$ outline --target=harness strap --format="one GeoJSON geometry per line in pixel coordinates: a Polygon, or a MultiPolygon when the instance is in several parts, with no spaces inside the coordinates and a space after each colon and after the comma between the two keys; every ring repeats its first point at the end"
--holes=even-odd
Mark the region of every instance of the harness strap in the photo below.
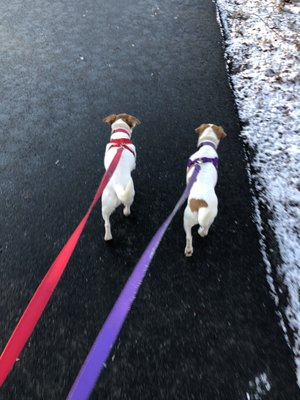
{"type": "Polygon", "coordinates": [[[120,132],[127,134],[130,138],[130,133],[126,130],[122,128],[119,128],[115,130],[112,132],[112,134],[120,132]]]}
{"type": "Polygon", "coordinates": [[[217,171],[218,167],[219,161],[218,157],[213,158],[205,157],[199,157],[201,158],[197,158],[194,160],[189,159],[187,165],[188,169],[189,168],[196,164],[200,162],[201,163],[212,163],[216,169],[217,171]]]}
{"type": "Polygon", "coordinates": [[[109,143],[121,145],[124,144],[129,144],[133,145],[132,141],[129,139],[125,138],[122,138],[118,139],[111,139],[109,143]]]}
{"type": "Polygon", "coordinates": [[[215,151],[216,149],[216,145],[214,143],[207,141],[203,141],[205,142],[201,142],[198,147],[198,149],[199,149],[204,146],[206,145],[211,146],[215,151]]]}
{"type": "Polygon", "coordinates": [[[109,150],[112,148],[116,147],[125,149],[129,151],[133,154],[134,157],[136,157],[136,156],[135,152],[127,145],[133,145],[132,141],[129,139],[123,138],[119,138],[121,139],[113,139],[108,143],[111,143],[111,145],[108,150],[109,150]]]}
{"type": "Polygon", "coordinates": [[[108,150],[110,150],[110,149],[115,147],[120,148],[126,149],[127,150],[131,152],[134,157],[136,157],[135,153],[130,147],[123,143],[121,144],[112,144],[109,148],[108,150]]]}

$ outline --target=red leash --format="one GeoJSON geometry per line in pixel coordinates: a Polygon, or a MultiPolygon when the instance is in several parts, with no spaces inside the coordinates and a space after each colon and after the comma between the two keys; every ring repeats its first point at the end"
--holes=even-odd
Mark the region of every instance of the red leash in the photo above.
{"type": "Polygon", "coordinates": [[[75,230],[62,249],[53,263],[37,289],[20,319],[0,357],[0,388],[6,379],[6,378],[36,325],[59,281],[75,248],[91,212],[97,202],[100,198],[104,190],[117,166],[124,148],[119,148],[116,153],[109,167],[105,173],[101,181],[95,196],[88,211],[75,230]]]}

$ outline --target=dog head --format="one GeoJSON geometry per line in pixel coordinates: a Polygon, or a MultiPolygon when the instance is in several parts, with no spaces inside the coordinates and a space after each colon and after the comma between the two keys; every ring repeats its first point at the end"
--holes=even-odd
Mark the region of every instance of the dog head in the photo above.
{"type": "Polygon", "coordinates": [[[217,147],[221,139],[226,137],[227,135],[222,127],[223,126],[217,126],[219,125],[204,123],[206,124],[202,124],[194,130],[199,135],[198,140],[198,147],[202,141],[209,140],[213,142],[217,147]]]}
{"type": "Polygon", "coordinates": [[[135,126],[140,124],[140,121],[135,117],[125,113],[120,113],[122,114],[113,114],[109,115],[103,119],[103,122],[108,123],[106,124],[112,125],[118,122],[121,126],[123,122],[124,123],[132,130],[135,126]]]}

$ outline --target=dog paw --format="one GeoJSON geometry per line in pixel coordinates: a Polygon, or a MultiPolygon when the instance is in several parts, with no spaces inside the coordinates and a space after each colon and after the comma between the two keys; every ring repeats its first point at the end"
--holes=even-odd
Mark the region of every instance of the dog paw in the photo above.
{"type": "Polygon", "coordinates": [[[206,228],[200,227],[198,230],[198,234],[202,237],[204,237],[208,234],[208,230],[206,228]]]}
{"type": "Polygon", "coordinates": [[[193,249],[191,248],[185,248],[185,256],[187,257],[191,257],[193,253],[193,249]]]}
{"type": "Polygon", "coordinates": [[[104,239],[105,241],[109,241],[112,240],[112,235],[110,234],[105,234],[104,239]]]}
{"type": "Polygon", "coordinates": [[[123,210],[124,217],[125,216],[129,216],[131,213],[130,209],[125,207],[123,210]]]}

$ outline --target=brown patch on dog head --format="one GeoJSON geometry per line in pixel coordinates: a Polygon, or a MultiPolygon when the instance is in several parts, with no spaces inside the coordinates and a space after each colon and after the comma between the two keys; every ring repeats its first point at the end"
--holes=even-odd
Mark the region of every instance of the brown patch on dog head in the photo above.
{"type": "Polygon", "coordinates": [[[121,119],[127,123],[131,128],[135,126],[140,124],[140,121],[135,117],[125,113],[121,114],[119,114],[117,115],[117,119],[121,119]]]}
{"type": "Polygon", "coordinates": [[[195,129],[195,131],[200,137],[201,135],[209,126],[209,124],[204,123],[206,124],[201,124],[200,126],[195,129]]]}
{"type": "Polygon", "coordinates": [[[212,128],[214,132],[219,140],[226,137],[227,136],[222,126],[214,125],[212,125],[212,128]]]}
{"type": "Polygon", "coordinates": [[[208,207],[208,205],[206,201],[192,198],[189,202],[189,206],[192,212],[198,212],[199,208],[206,207],[208,207]]]}
{"type": "Polygon", "coordinates": [[[115,122],[117,118],[117,114],[113,114],[109,115],[104,118],[103,117],[103,122],[111,125],[111,124],[115,122]]]}
{"type": "Polygon", "coordinates": [[[116,121],[116,120],[121,119],[128,124],[129,127],[132,128],[135,126],[140,124],[140,121],[135,117],[125,113],[120,113],[122,114],[112,114],[104,118],[103,121],[104,122],[111,125],[112,124],[116,121]]]}

